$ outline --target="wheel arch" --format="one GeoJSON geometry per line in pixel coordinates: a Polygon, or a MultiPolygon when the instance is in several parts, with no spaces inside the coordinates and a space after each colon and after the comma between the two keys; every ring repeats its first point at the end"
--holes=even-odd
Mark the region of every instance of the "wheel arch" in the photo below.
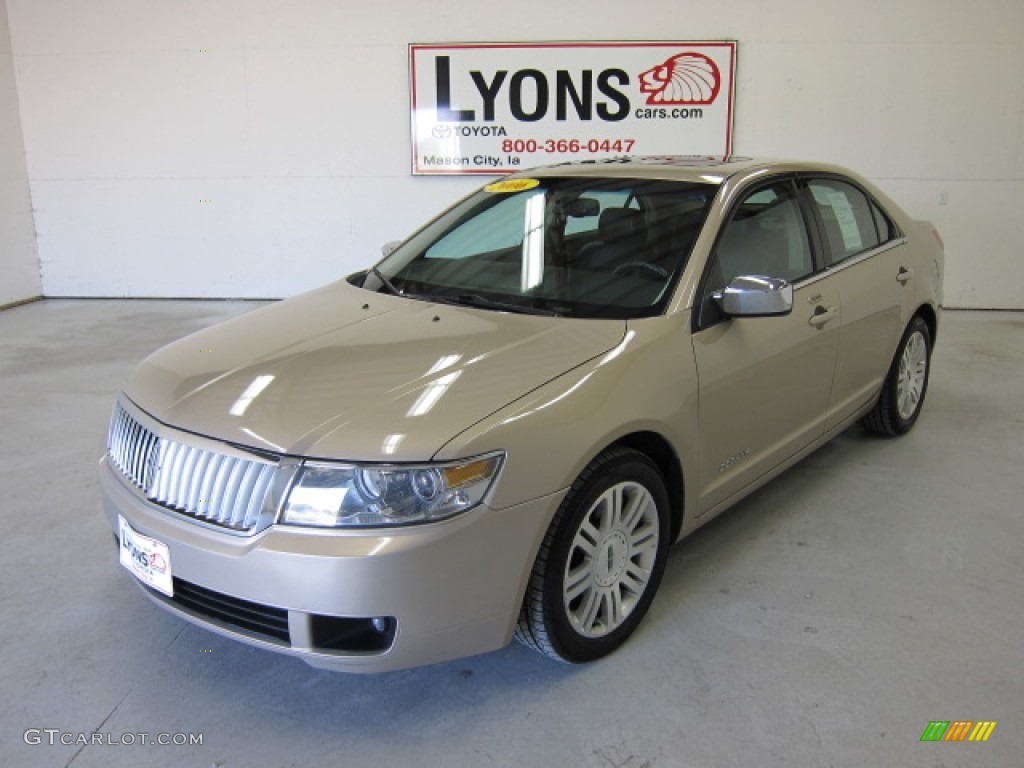
{"type": "Polygon", "coordinates": [[[683,469],[680,459],[670,442],[661,434],[651,431],[636,431],[620,437],[607,447],[624,446],[644,454],[655,463],[665,480],[670,503],[672,542],[677,539],[681,530],[685,511],[684,491],[685,487],[683,469]]]}
{"type": "Polygon", "coordinates": [[[930,303],[924,303],[919,307],[911,318],[912,321],[913,316],[919,316],[924,320],[928,327],[933,347],[937,336],[938,320],[938,315],[935,308],[930,303]]]}

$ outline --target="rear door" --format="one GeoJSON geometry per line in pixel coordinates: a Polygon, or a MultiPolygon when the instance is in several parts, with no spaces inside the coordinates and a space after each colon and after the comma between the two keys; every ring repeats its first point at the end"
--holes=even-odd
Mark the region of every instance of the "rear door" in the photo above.
{"type": "Polygon", "coordinates": [[[826,272],[838,289],[843,311],[836,373],[828,408],[827,429],[836,427],[874,399],[886,375],[906,320],[906,304],[912,295],[910,286],[914,274],[906,261],[905,244],[891,220],[863,190],[845,178],[830,176],[804,179],[805,192],[820,229],[826,272]]]}
{"type": "Polygon", "coordinates": [[[813,256],[812,239],[817,233],[810,228],[793,179],[785,178],[757,186],[743,196],[728,217],[707,264],[695,318],[693,342],[699,377],[699,402],[701,513],[718,509],[735,494],[822,436],[839,345],[840,309],[839,289],[813,256]],[[742,274],[785,278],[795,287],[793,312],[784,316],[729,318],[721,316],[709,295],[742,274]]]}

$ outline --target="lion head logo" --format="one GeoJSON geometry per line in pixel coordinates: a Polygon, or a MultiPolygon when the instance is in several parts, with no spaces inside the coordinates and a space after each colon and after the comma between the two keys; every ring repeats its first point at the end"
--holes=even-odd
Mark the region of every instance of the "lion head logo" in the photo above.
{"type": "Polygon", "coordinates": [[[719,69],[711,59],[704,55],[693,52],[686,52],[671,57],[662,64],[640,74],[640,88],[642,93],[648,94],[647,105],[682,104],[705,105],[713,103],[719,92],[721,81],[719,69]]]}

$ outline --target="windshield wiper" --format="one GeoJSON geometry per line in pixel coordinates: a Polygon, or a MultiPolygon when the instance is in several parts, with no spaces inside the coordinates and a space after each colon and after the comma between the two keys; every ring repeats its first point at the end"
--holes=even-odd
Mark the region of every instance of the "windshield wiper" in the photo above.
{"type": "Polygon", "coordinates": [[[375,266],[370,268],[369,272],[374,275],[391,294],[399,296],[404,296],[403,292],[396,288],[394,284],[375,266]]]}
{"type": "Polygon", "coordinates": [[[559,317],[563,314],[557,311],[492,299],[482,295],[468,293],[453,295],[422,293],[407,293],[400,290],[376,267],[371,267],[368,272],[373,274],[389,292],[397,296],[435,303],[458,306],[465,306],[517,313],[559,317]]]}
{"type": "Polygon", "coordinates": [[[450,302],[473,307],[506,311],[523,314],[529,314],[549,316],[562,316],[558,311],[501,301],[478,294],[459,294],[453,297],[444,297],[450,302]]]}

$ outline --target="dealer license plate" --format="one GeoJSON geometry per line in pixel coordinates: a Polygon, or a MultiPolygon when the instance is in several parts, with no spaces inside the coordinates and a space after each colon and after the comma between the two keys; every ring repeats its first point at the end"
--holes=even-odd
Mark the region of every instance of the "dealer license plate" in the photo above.
{"type": "Polygon", "coordinates": [[[142,582],[168,596],[173,597],[172,575],[169,548],[163,543],[135,531],[123,518],[119,516],[120,563],[142,582]]]}

